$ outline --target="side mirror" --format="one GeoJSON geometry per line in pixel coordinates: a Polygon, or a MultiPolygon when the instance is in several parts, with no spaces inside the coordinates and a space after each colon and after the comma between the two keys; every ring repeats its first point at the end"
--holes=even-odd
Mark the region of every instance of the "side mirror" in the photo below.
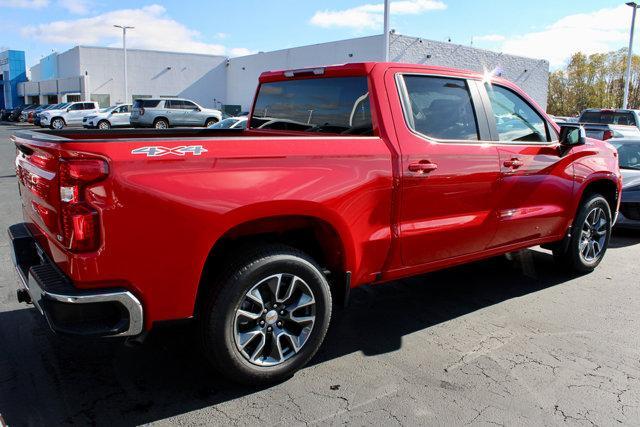
{"type": "Polygon", "coordinates": [[[67,112],[71,111],[71,107],[67,107],[69,108],[66,108],[66,112],[67,112]]]}
{"type": "Polygon", "coordinates": [[[584,127],[579,125],[562,125],[560,129],[560,144],[565,147],[569,148],[574,146],[583,145],[586,143],[586,133],[584,127]]]}

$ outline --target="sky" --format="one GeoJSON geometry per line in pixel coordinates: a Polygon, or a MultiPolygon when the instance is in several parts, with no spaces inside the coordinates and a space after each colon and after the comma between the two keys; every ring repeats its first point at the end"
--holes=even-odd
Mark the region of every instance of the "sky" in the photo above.
{"type": "MultiPolygon", "coordinates": [[[[148,1],[92,0],[0,0],[0,48],[26,50],[27,66],[35,65],[39,59],[54,51],[62,52],[76,45],[121,46],[121,33],[113,24],[136,26],[127,33],[127,43],[129,47],[226,55],[235,56],[382,33],[383,0],[273,0],[269,2],[262,0],[152,0],[148,1]]],[[[391,0],[391,28],[401,34],[466,45],[502,52],[549,60],[552,69],[561,68],[573,52],[580,51],[587,53],[604,52],[627,46],[632,9],[618,0],[391,0]]],[[[640,42],[639,27],[634,42],[640,42]]]]}

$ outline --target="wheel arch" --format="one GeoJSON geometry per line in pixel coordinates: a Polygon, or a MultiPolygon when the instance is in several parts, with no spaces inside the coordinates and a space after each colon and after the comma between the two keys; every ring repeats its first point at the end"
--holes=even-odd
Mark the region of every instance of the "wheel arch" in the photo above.
{"type": "Polygon", "coordinates": [[[585,198],[592,194],[601,194],[606,199],[610,206],[611,214],[614,215],[618,208],[618,204],[620,196],[618,182],[609,176],[599,175],[593,177],[584,183],[580,190],[579,197],[577,198],[578,202],[575,211],[577,213],[585,198]]]}
{"type": "Polygon", "coordinates": [[[169,126],[171,124],[168,118],[164,116],[158,116],[154,118],[152,123],[155,127],[155,124],[158,122],[156,121],[162,120],[166,121],[169,126]]]}
{"type": "Polygon", "coordinates": [[[249,245],[276,243],[284,244],[305,252],[320,264],[321,268],[330,272],[329,278],[334,299],[341,301],[347,297],[347,289],[350,272],[353,267],[354,247],[349,231],[345,224],[338,224],[321,216],[304,213],[294,213],[290,214],[262,216],[242,219],[226,229],[213,243],[206,257],[199,282],[193,314],[197,316],[204,295],[208,295],[216,275],[226,266],[232,257],[230,255],[249,245]]]}

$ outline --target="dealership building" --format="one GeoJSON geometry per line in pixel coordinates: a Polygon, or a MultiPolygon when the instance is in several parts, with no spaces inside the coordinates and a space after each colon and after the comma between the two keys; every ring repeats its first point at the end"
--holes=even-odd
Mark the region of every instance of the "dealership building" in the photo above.
{"type": "Polygon", "coordinates": [[[0,52],[0,108],[12,108],[21,104],[23,100],[18,96],[18,85],[27,80],[26,76],[25,55],[24,51],[10,50],[5,50],[0,52]]]}
{"type": "MultiPolygon", "coordinates": [[[[352,62],[379,61],[384,60],[383,35],[372,36],[253,54],[231,58],[223,56],[131,49],[127,49],[128,73],[128,94],[133,99],[155,97],[167,98],[180,97],[192,99],[203,106],[224,109],[229,112],[249,109],[260,73],[267,70],[290,69],[352,62]]],[[[102,107],[124,102],[124,61],[122,49],[114,48],[77,46],[67,51],[47,56],[31,69],[31,81],[17,84],[17,94],[24,103],[50,103],[81,100],[97,101],[102,107]]],[[[519,85],[542,106],[546,107],[549,63],[543,60],[511,55],[460,45],[395,34],[390,35],[389,57],[391,61],[453,67],[480,71],[494,71],[519,85]]]]}

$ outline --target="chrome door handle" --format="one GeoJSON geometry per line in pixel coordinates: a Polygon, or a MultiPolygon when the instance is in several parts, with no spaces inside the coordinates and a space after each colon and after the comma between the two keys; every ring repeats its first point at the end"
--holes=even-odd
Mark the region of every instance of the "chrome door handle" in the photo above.
{"type": "Polygon", "coordinates": [[[512,159],[504,161],[503,165],[508,168],[516,169],[524,165],[524,164],[520,159],[516,158],[512,158],[512,159]]]}
{"type": "Polygon", "coordinates": [[[431,172],[437,169],[438,165],[427,160],[422,160],[420,161],[411,163],[408,167],[409,171],[423,174],[431,172]]]}

